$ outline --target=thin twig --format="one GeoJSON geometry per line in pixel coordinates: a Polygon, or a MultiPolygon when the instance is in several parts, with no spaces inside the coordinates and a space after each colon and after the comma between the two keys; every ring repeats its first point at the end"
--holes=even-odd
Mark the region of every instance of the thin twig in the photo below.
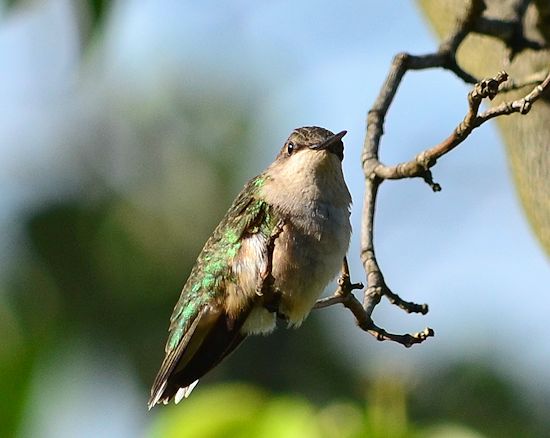
{"type": "Polygon", "coordinates": [[[364,285],[361,283],[351,283],[350,278],[348,261],[346,257],[344,257],[341,270],[341,273],[338,280],[338,287],[332,296],[321,299],[317,301],[314,307],[316,309],[327,307],[336,304],[343,303],[349,295],[352,295],[353,290],[359,289],[363,289],[364,285]]]}
{"type": "Polygon", "coordinates": [[[531,108],[533,103],[538,100],[544,91],[550,87],[550,74],[529,93],[524,98],[511,102],[506,102],[478,114],[479,107],[482,99],[487,98],[491,99],[502,90],[501,84],[505,83],[508,77],[507,72],[500,72],[493,78],[485,79],[475,85],[468,97],[469,103],[469,110],[462,122],[458,125],[450,136],[435,146],[420,153],[412,160],[392,166],[386,166],[380,163],[373,171],[379,179],[398,179],[420,177],[425,178],[429,169],[435,165],[438,159],[455,148],[467,138],[473,130],[494,117],[516,113],[526,114],[531,108]]]}
{"type": "Polygon", "coordinates": [[[493,35],[505,40],[518,42],[523,36],[522,20],[529,0],[517,0],[514,8],[516,19],[511,22],[498,23],[494,20],[481,17],[486,5],[483,0],[470,0],[463,16],[447,39],[442,42],[435,53],[418,56],[400,52],[395,56],[380,92],[368,114],[366,122],[367,130],[362,152],[362,163],[365,180],[361,233],[361,259],[366,275],[368,287],[364,291],[363,304],[353,294],[353,290],[362,289],[364,285],[351,282],[346,258],[343,264],[338,288],[332,296],[319,300],[314,308],[323,308],[338,304],[342,304],[353,313],[360,328],[370,333],[380,340],[390,340],[408,347],[434,335],[434,331],[429,328],[415,334],[398,335],[389,333],[375,324],[372,318],[373,311],[384,296],[393,304],[408,312],[427,314],[428,304],[417,304],[402,299],[388,287],[375,255],[374,236],[374,222],[377,196],[380,185],[386,180],[420,177],[435,191],[441,191],[440,185],[434,182],[430,169],[436,164],[438,159],[450,152],[465,140],[475,128],[494,117],[517,113],[526,114],[535,102],[550,86],[550,72],[525,77],[520,81],[509,81],[506,72],[500,72],[494,77],[479,81],[460,67],[456,60],[456,52],[468,34],[475,31],[493,35]],[[379,161],[379,151],[385,118],[405,73],[409,70],[419,70],[437,67],[447,69],[466,82],[475,84],[468,96],[468,111],[464,118],[447,138],[438,144],[425,150],[409,161],[391,166],[386,166],[379,161]],[[479,114],[479,107],[484,98],[492,99],[499,93],[535,84],[539,84],[524,98],[489,109],[479,114]]]}
{"type": "Polygon", "coordinates": [[[544,92],[550,89],[550,73],[548,73],[545,79],[538,85],[527,95],[523,98],[509,103],[505,102],[495,107],[489,109],[478,115],[475,123],[476,127],[487,121],[497,116],[508,115],[515,113],[519,113],[524,115],[528,113],[532,107],[532,104],[538,100],[542,96],[544,92]]]}
{"type": "MultiPolygon", "coordinates": [[[[483,0],[471,0],[463,16],[447,39],[442,42],[435,53],[419,56],[402,53],[395,56],[380,92],[367,116],[367,131],[362,153],[362,161],[365,178],[365,188],[362,218],[361,241],[361,258],[366,274],[368,287],[365,291],[362,307],[353,294],[338,294],[328,298],[322,305],[342,303],[354,314],[360,327],[376,335],[378,339],[388,339],[407,345],[420,342],[433,335],[433,330],[427,329],[416,335],[391,335],[375,325],[372,319],[372,313],[384,295],[392,303],[409,312],[428,313],[428,305],[405,301],[392,291],[387,285],[375,255],[374,236],[374,221],[377,195],[380,185],[387,179],[397,179],[415,177],[421,177],[435,191],[441,190],[440,184],[435,183],[430,170],[436,163],[439,158],[448,153],[465,140],[476,127],[493,117],[510,113],[528,111],[532,104],[548,86],[546,80],[525,98],[507,105],[502,105],[477,115],[483,98],[492,99],[501,90],[514,87],[501,85],[507,80],[507,74],[502,72],[492,78],[479,81],[460,67],[456,60],[456,52],[468,34],[474,31],[476,26],[490,23],[481,19],[485,6],[483,0]],[[473,90],[468,94],[468,111],[464,119],[447,139],[417,155],[413,160],[393,166],[385,166],[379,160],[379,150],[385,118],[399,86],[407,70],[415,70],[440,67],[454,72],[456,76],[469,83],[475,83],[473,90]]],[[[517,12],[518,20],[522,19],[526,9],[518,3],[517,12]]],[[[525,77],[524,83],[532,79],[525,77]]]]}
{"type": "Polygon", "coordinates": [[[353,290],[360,289],[364,287],[362,283],[351,283],[350,279],[348,263],[345,257],[342,266],[342,271],[338,281],[338,288],[333,295],[317,301],[314,309],[319,309],[331,306],[337,304],[341,304],[353,313],[356,319],[357,325],[363,330],[374,336],[378,341],[390,340],[408,347],[422,342],[429,337],[434,336],[434,330],[427,328],[421,332],[413,334],[404,334],[402,335],[390,333],[376,325],[373,321],[369,313],[365,309],[357,298],[353,294],[353,290]]]}
{"type": "Polygon", "coordinates": [[[550,74],[550,70],[542,70],[526,76],[523,78],[518,80],[510,78],[504,83],[499,87],[499,94],[520,89],[529,86],[537,85],[543,83],[546,77],[550,74]]]}
{"type": "MultiPolygon", "coordinates": [[[[485,79],[476,84],[468,96],[469,109],[461,124],[460,122],[451,135],[435,146],[420,153],[412,160],[392,166],[386,166],[380,163],[374,170],[375,174],[381,179],[398,179],[420,177],[425,178],[431,178],[429,171],[436,163],[438,159],[452,150],[466,139],[470,134],[474,128],[478,127],[481,123],[478,124],[478,112],[482,99],[486,98],[493,99],[498,92],[499,86],[508,79],[506,72],[500,72],[493,78],[485,79]]],[[[434,191],[439,191],[440,187],[438,184],[434,191]]],[[[432,189],[435,184],[431,180],[432,189]]]]}
{"type": "MultiPolygon", "coordinates": [[[[366,273],[368,285],[364,295],[363,308],[372,325],[371,314],[383,296],[388,297],[390,301],[408,312],[428,313],[428,305],[409,302],[402,299],[387,286],[375,255],[374,242],[374,217],[377,193],[380,185],[386,178],[382,171],[385,167],[379,162],[379,147],[386,115],[406,71],[440,67],[450,70],[466,82],[475,83],[476,79],[460,67],[456,60],[456,51],[465,38],[473,29],[474,25],[485,9],[483,0],[471,0],[465,13],[447,39],[442,42],[435,53],[419,56],[402,53],[395,56],[383,86],[367,117],[367,132],[362,154],[362,161],[365,178],[365,190],[363,207],[361,237],[361,259],[366,273]]],[[[417,171],[434,190],[439,190],[440,186],[434,183],[428,166],[417,171]]],[[[386,332],[381,339],[390,339],[400,342],[395,338],[389,338],[386,332]]],[[[429,328],[424,332],[434,334],[429,328]]],[[[428,336],[417,338],[423,340],[428,336]]]]}

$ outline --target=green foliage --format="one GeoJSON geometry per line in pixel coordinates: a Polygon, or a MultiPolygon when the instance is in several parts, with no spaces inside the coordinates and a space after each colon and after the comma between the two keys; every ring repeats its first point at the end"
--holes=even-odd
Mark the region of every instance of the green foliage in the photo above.
{"type": "Polygon", "coordinates": [[[368,436],[375,438],[382,437],[408,438],[411,434],[410,427],[408,423],[405,387],[399,380],[393,380],[386,378],[380,378],[373,381],[370,388],[370,393],[369,402],[367,406],[367,424],[368,436]]]}
{"type": "MultiPolygon", "coordinates": [[[[79,0],[80,6],[86,8],[87,11],[90,18],[90,27],[94,32],[102,23],[109,7],[111,3],[111,0],[79,0]]],[[[25,3],[25,0],[3,0],[4,4],[7,8],[11,8],[25,3]]]]}
{"type": "Polygon", "coordinates": [[[103,20],[106,13],[107,8],[111,2],[110,0],[88,0],[89,9],[91,13],[91,19],[92,27],[95,28],[101,24],[103,20]]]}
{"type": "Polygon", "coordinates": [[[31,343],[24,345],[20,345],[10,350],[9,355],[4,354],[0,354],[0,436],[5,437],[11,436],[18,427],[23,418],[22,417],[32,377],[32,371],[37,349],[36,345],[31,343]]]}
{"type": "Polygon", "coordinates": [[[413,425],[407,418],[406,396],[405,387],[396,380],[381,378],[373,382],[365,408],[354,402],[333,400],[327,406],[320,408],[301,397],[294,395],[272,395],[248,385],[236,384],[227,384],[202,388],[177,406],[172,404],[167,407],[155,408],[153,424],[147,436],[154,438],[289,438],[484,438],[481,434],[458,424],[440,423],[423,429],[413,425]]]}
{"type": "Polygon", "coordinates": [[[219,438],[224,437],[248,438],[263,437],[302,438],[333,437],[361,437],[361,414],[358,408],[352,404],[336,403],[320,411],[303,398],[288,395],[280,396],[270,396],[264,392],[249,386],[234,384],[205,388],[179,405],[163,409],[156,417],[150,435],[152,437],[191,437],[219,438]]]}

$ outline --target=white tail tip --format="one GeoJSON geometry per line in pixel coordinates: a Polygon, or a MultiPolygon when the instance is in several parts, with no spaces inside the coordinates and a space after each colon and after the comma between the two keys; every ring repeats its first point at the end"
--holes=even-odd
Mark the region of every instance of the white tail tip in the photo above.
{"type": "Polygon", "coordinates": [[[191,393],[196,386],[200,380],[196,380],[188,386],[186,387],[179,388],[174,398],[175,404],[177,404],[184,398],[188,398],[191,393]]]}

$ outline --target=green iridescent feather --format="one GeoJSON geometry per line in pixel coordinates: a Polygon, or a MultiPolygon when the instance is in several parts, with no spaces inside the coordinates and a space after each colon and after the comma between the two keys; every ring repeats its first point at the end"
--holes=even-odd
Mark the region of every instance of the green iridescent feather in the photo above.
{"type": "Polygon", "coordinates": [[[233,203],[229,210],[203,248],[192,270],[174,310],[170,320],[170,333],[165,349],[167,353],[176,348],[193,321],[204,305],[214,302],[223,300],[225,292],[224,284],[226,280],[230,280],[232,263],[239,250],[243,236],[261,233],[268,237],[276,225],[277,220],[271,207],[258,197],[258,193],[264,182],[264,178],[261,174],[248,182],[233,203]]]}

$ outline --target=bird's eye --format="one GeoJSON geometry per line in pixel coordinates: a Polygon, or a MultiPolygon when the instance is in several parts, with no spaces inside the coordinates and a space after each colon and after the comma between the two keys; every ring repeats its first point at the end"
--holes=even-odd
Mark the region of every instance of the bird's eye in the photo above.
{"type": "Polygon", "coordinates": [[[287,154],[290,155],[294,152],[296,148],[294,143],[290,142],[289,142],[287,146],[287,154]]]}

